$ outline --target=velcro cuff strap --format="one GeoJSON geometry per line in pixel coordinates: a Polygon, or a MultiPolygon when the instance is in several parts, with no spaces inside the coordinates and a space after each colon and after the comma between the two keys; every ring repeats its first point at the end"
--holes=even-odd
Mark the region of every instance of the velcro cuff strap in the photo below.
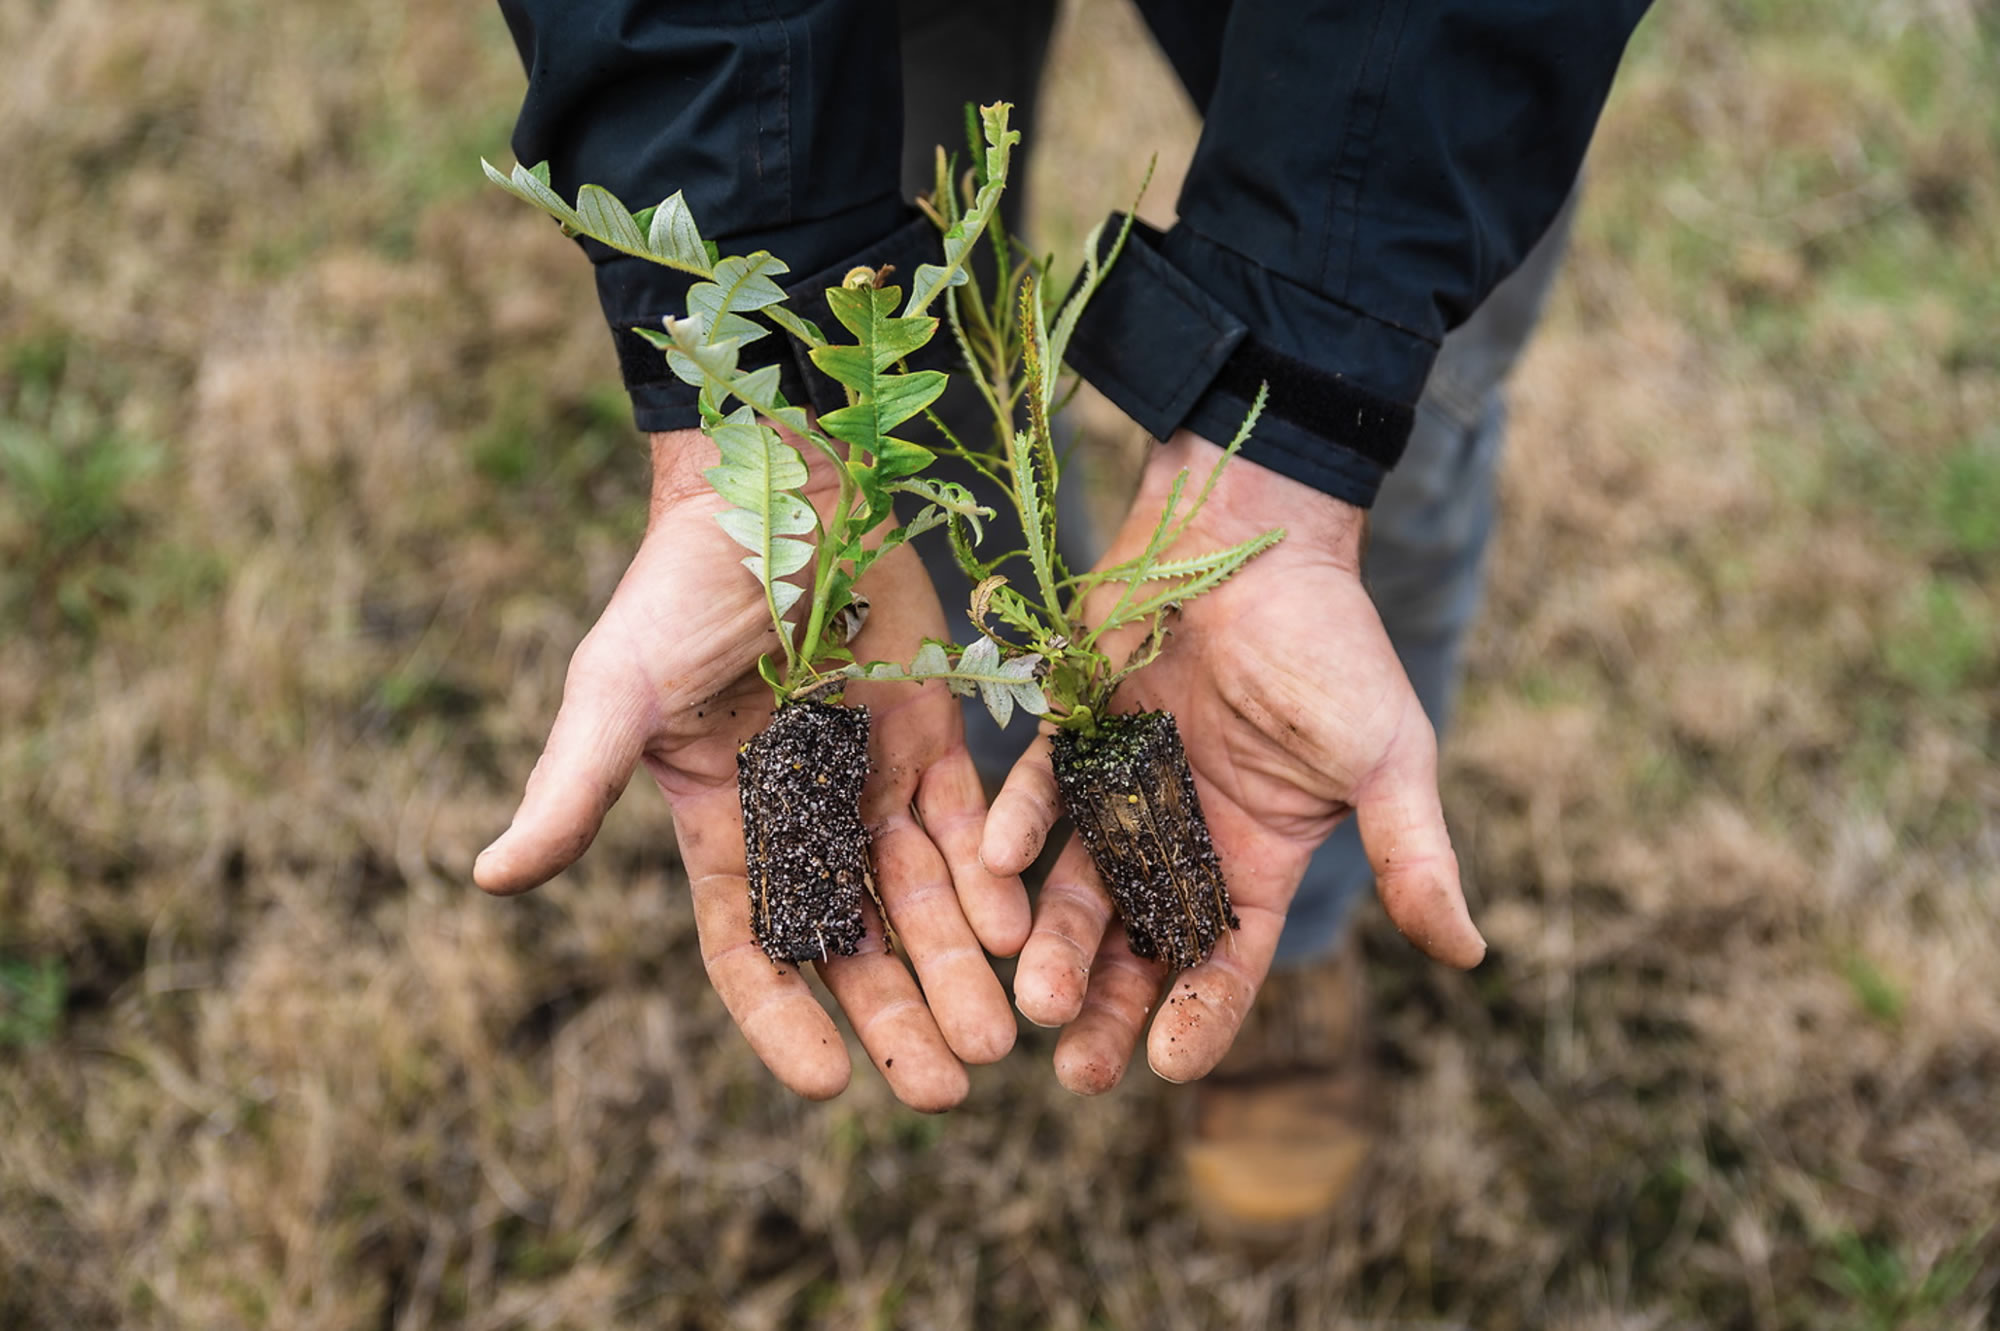
{"type": "Polygon", "coordinates": [[[1238,346],[1215,378],[1213,387],[1243,401],[1254,401],[1260,383],[1270,385],[1265,414],[1320,436],[1362,455],[1386,470],[1397,465],[1414,425],[1415,409],[1359,387],[1342,376],[1322,370],[1247,339],[1238,346]]]}

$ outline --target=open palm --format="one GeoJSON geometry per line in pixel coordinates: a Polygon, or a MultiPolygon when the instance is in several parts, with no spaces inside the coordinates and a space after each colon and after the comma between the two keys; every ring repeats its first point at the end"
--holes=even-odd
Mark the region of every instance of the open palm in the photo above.
{"type": "MultiPolygon", "coordinates": [[[[1437,794],[1435,737],[1359,578],[1361,514],[1291,481],[1240,461],[1223,474],[1214,496],[1170,554],[1203,554],[1282,524],[1289,536],[1226,584],[1185,606],[1158,661],[1123,684],[1115,702],[1120,711],[1164,709],[1175,715],[1242,928],[1224,938],[1207,961],[1180,974],[1148,1037],[1149,1062],[1161,1076],[1182,1082],[1208,1073],[1230,1047],[1268,971],[1293,896],[1313,851],[1349,811],[1357,816],[1385,907],[1400,929],[1428,954],[1457,967],[1476,964],[1485,949],[1467,914],[1437,794]]],[[[1117,1084],[1167,978],[1163,965],[1133,955],[1084,848],[1072,837],[1043,887],[1015,980],[1016,1003],[1032,1021],[1066,1027],[1056,1054],[1058,1077],[1073,1090],[1092,1094],[1117,1084]]],[[[1021,761],[992,810],[984,846],[985,861],[995,872],[1017,872],[1033,859],[1057,814],[1045,740],[1021,761]]],[[[1103,562],[1115,565],[1143,547],[1176,472],[1188,466],[1197,485],[1222,456],[1215,446],[1185,433],[1156,452],[1127,522],[1103,562]]]]}
{"type": "MultiPolygon", "coordinates": [[[[757,658],[779,647],[759,585],[737,564],[742,553],[713,520],[724,504],[699,478],[715,447],[695,431],[656,436],[654,500],[646,536],[605,610],[572,657],[561,708],[511,827],[478,859],[474,878],[487,891],[506,895],[536,887],[582,855],[637,765],[645,764],[672,806],[705,966],[719,995],[754,1050],[789,1088],[815,1099],[838,1094],[850,1075],[845,1045],[796,966],[772,964],[752,937],[736,776],[736,750],[769,720],[771,695],[754,670],[757,658]]],[[[1012,1048],[1014,1020],[980,945],[1011,954],[1029,925],[1018,882],[991,877],[977,859],[985,800],[963,740],[959,708],[942,684],[852,687],[847,701],[871,707],[870,777],[862,798],[884,907],[923,985],[887,949],[875,915],[859,953],[816,964],[869,1054],[904,1101],[923,1110],[947,1108],[966,1093],[965,1062],[991,1062],[1012,1048]]],[[[943,615],[921,564],[906,546],[879,559],[860,586],[875,608],[853,646],[860,659],[908,660],[926,636],[942,636],[943,615]]],[[[806,497],[829,503],[833,478],[816,469],[806,497]]]]}

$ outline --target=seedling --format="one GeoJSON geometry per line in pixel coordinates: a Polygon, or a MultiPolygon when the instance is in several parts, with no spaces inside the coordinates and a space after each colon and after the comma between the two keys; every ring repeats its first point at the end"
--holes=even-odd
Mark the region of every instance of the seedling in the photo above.
{"type": "MultiPolygon", "coordinates": [[[[946,291],[945,314],[992,419],[990,440],[961,441],[932,413],[943,451],[955,455],[1004,492],[1020,520],[1024,547],[984,560],[974,543],[979,532],[957,514],[945,513],[957,562],[974,585],[970,618],[982,636],[962,651],[959,667],[975,662],[1033,682],[1035,687],[978,686],[982,699],[1002,726],[1018,707],[1053,724],[1053,765],[1066,808],[1121,913],[1133,951],[1180,969],[1204,960],[1224,930],[1238,927],[1175,720],[1169,713],[1114,714],[1112,704],[1121,683],[1159,658],[1178,608],[1224,581],[1284,536],[1275,528],[1229,548],[1192,556],[1166,557],[1210,497],[1222,471],[1248,438],[1265,403],[1263,388],[1218,465],[1182,511],[1189,474],[1181,472],[1142,552],[1116,565],[1076,573],[1066,566],[1058,539],[1057,493],[1064,471],[1050,422],[1077,387],[1062,362],[1081,315],[1126,244],[1130,214],[1100,261],[1101,225],[1086,241],[1082,274],[1050,317],[1048,261],[1015,254],[1001,225],[987,225],[996,275],[990,292],[976,278],[946,291]],[[1117,660],[1106,644],[1135,638],[1137,645],[1117,660]]],[[[949,162],[940,151],[936,189],[927,202],[933,221],[948,235],[975,211],[990,178],[976,167],[955,194],[949,162]]],[[[938,647],[904,674],[942,674],[944,650],[938,647]]],[[[870,678],[898,678],[894,667],[870,669],[870,678]]]]}
{"type": "MultiPolygon", "coordinates": [[[[944,233],[944,263],[917,268],[907,297],[881,273],[857,268],[825,296],[851,343],[837,342],[784,305],[783,262],[766,252],[726,257],[703,239],[680,193],[636,214],[601,186],[584,184],[573,207],[550,187],[547,164],[504,173],[482,161],[489,178],[557,219],[567,231],[701,279],[690,289],[687,317],[635,330],[663,352],[675,375],[698,389],[702,429],[716,443],[721,461],[704,476],[730,506],[717,521],[748,553],[742,560],[761,588],[781,649],[756,663],[775,700],[773,721],[739,752],[738,769],[755,935],[773,960],[807,960],[855,952],[864,934],[862,893],[874,888],[858,800],[867,769],[868,716],[838,702],[846,682],[863,675],[848,645],[868,612],[855,586],[876,560],[919,533],[952,521],[976,540],[985,511],[962,486],[921,477],[936,455],[894,433],[927,409],[947,385],[943,372],[905,369],[906,359],[930,342],[939,320],[928,312],[939,296],[966,281],[966,262],[996,211],[1018,138],[1004,103],[982,112],[981,187],[944,233]],[[817,418],[783,398],[776,366],[746,371],[739,366],[741,349],[771,332],[761,318],[804,343],[814,364],[846,390],[846,405],[817,418]],[[818,511],[803,492],[810,475],[801,447],[825,457],[839,486],[830,510],[818,511]],[[920,505],[908,523],[895,523],[894,502],[901,495],[920,505]]],[[[981,672],[977,656],[964,669],[942,671],[967,686],[1023,684],[1032,662],[981,672]]]]}

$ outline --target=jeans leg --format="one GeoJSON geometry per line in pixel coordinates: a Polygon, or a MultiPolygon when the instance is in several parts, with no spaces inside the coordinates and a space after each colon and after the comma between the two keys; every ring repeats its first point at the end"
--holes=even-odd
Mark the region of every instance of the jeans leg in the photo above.
{"type": "MultiPolygon", "coordinates": [[[[1531,334],[1561,259],[1576,198],[1576,193],[1524,263],[1461,328],[1447,338],[1418,407],[1416,425],[1404,457],[1385,484],[1371,513],[1364,577],[1410,681],[1440,737],[1448,727],[1465,635],[1478,611],[1484,587],[1484,557],[1495,520],[1496,479],[1506,431],[1505,382],[1531,334]]],[[[1275,965],[1296,966],[1327,955],[1339,946],[1351,910],[1374,881],[1354,819],[1341,823],[1311,860],[1280,939],[1275,965]]]]}

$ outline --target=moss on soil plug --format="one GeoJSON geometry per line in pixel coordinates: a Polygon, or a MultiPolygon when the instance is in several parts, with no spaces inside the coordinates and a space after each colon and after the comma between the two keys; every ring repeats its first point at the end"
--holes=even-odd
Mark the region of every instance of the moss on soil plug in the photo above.
{"type": "Polygon", "coordinates": [[[1105,717],[1093,739],[1062,730],[1053,739],[1053,763],[1064,803],[1118,909],[1134,953],[1181,970],[1205,960],[1225,929],[1239,928],[1173,715],[1163,711],[1105,717]]]}
{"type": "Polygon", "coordinates": [[[753,930],[760,947],[775,961],[802,961],[854,954],[865,932],[862,905],[864,891],[873,896],[868,857],[869,837],[859,813],[859,799],[868,768],[869,717],[865,710],[810,701],[781,706],[767,726],[738,752],[738,770],[753,930]]]}

